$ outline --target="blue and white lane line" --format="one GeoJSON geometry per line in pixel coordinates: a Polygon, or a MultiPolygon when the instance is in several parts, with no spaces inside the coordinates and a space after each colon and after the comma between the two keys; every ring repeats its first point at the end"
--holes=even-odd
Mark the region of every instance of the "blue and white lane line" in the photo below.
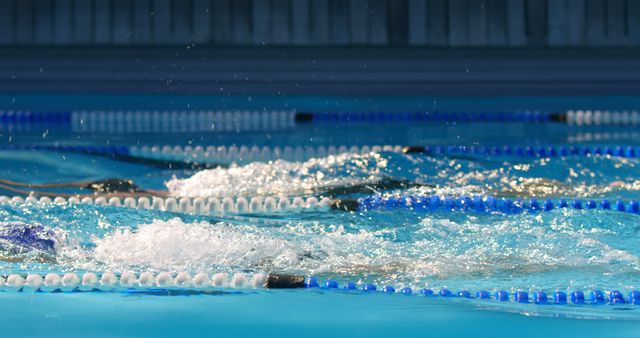
{"type": "Polygon", "coordinates": [[[279,130],[290,128],[302,124],[315,123],[324,124],[347,123],[420,122],[509,122],[532,123],[565,123],[571,125],[640,125],[640,111],[572,110],[560,112],[538,111],[504,111],[500,112],[490,111],[483,112],[475,111],[425,111],[403,112],[304,112],[289,110],[111,110],[37,111],[0,110],[0,126],[44,125],[69,127],[73,132],[101,132],[124,133],[167,132],[197,132],[279,130]]]}
{"type": "MultiPolygon", "coordinates": [[[[60,274],[52,272],[43,275],[35,273],[25,274],[11,274],[0,276],[0,292],[34,292],[38,293],[83,292],[100,292],[107,291],[131,292],[149,290],[193,289],[197,290],[230,289],[257,289],[268,288],[269,274],[259,273],[248,275],[237,273],[231,275],[222,272],[211,275],[203,272],[192,275],[186,271],[176,273],[143,271],[138,273],[131,271],[125,271],[118,274],[111,272],[94,273],[90,272],[79,273],[71,272],[60,274]]],[[[570,290],[572,291],[558,290],[552,291],[516,289],[510,292],[502,289],[470,291],[465,289],[455,291],[445,288],[440,289],[400,287],[367,283],[356,284],[348,281],[342,284],[335,280],[328,280],[321,282],[314,276],[299,276],[301,283],[297,283],[291,287],[311,290],[315,289],[338,292],[351,292],[397,294],[407,296],[419,296],[432,298],[449,299],[456,298],[524,304],[586,306],[619,305],[640,305],[640,291],[631,290],[626,294],[616,289],[570,290]]]]}
{"type": "Polygon", "coordinates": [[[258,161],[269,161],[281,159],[292,161],[303,161],[313,158],[342,154],[367,154],[371,152],[390,152],[434,156],[476,156],[486,158],[504,158],[508,157],[523,158],[605,157],[636,158],[640,157],[640,146],[626,145],[571,145],[519,146],[503,145],[487,146],[445,145],[411,146],[389,145],[370,145],[288,146],[258,146],[254,145],[208,146],[176,146],[165,145],[143,146],[103,146],[81,145],[21,145],[5,144],[0,146],[0,150],[45,151],[61,152],[120,157],[124,159],[135,159],[159,161],[181,162],[206,165],[213,164],[248,163],[258,161]]]}
{"type": "Polygon", "coordinates": [[[457,197],[411,194],[403,194],[396,196],[386,196],[374,195],[357,199],[357,210],[352,211],[389,210],[407,209],[428,212],[458,212],[511,214],[547,212],[559,209],[590,210],[607,210],[637,214],[640,213],[640,202],[633,200],[628,201],[620,200],[611,201],[607,199],[548,199],[544,200],[530,199],[526,200],[522,199],[497,198],[490,196],[461,196],[457,197]]]}
{"type": "Polygon", "coordinates": [[[612,201],[605,199],[574,199],[570,200],[560,199],[539,201],[535,199],[524,200],[520,199],[497,198],[490,196],[469,196],[449,197],[404,194],[399,196],[386,196],[374,195],[353,200],[345,199],[331,199],[327,197],[296,197],[274,196],[190,198],[186,197],[128,197],[124,198],[118,197],[49,197],[45,196],[38,198],[32,195],[25,198],[17,196],[0,196],[0,204],[64,205],[93,204],[103,206],[134,208],[207,216],[286,213],[327,212],[331,210],[355,212],[394,210],[405,210],[418,212],[443,213],[500,214],[538,213],[564,209],[581,210],[585,212],[596,210],[640,214],[640,202],[635,200],[627,201],[620,200],[612,201]]]}
{"type": "Polygon", "coordinates": [[[285,130],[295,126],[295,112],[290,110],[248,111],[226,110],[171,111],[141,110],[139,111],[66,111],[50,112],[42,111],[38,112],[24,111],[0,111],[0,127],[20,130],[19,127],[31,125],[36,126],[64,127],[69,128],[72,132],[83,133],[175,133],[263,131],[285,130]]]}

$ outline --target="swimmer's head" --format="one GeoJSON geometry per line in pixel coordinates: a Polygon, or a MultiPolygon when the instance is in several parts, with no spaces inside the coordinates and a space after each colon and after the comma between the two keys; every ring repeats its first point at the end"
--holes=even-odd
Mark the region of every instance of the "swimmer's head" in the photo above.
{"type": "Polygon", "coordinates": [[[36,225],[17,222],[0,223],[0,251],[5,255],[16,255],[28,253],[55,255],[56,249],[55,237],[53,232],[45,229],[42,225],[36,225]]]}

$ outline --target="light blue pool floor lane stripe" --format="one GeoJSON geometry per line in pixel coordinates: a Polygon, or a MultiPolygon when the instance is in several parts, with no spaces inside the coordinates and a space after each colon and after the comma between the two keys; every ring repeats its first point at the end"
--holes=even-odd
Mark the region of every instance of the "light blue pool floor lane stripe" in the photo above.
{"type": "MultiPolygon", "coordinates": [[[[153,273],[149,272],[136,273],[128,271],[119,275],[109,272],[98,274],[87,272],[80,275],[70,272],[64,274],[48,273],[43,276],[39,274],[11,274],[0,277],[0,292],[33,292],[37,293],[48,292],[54,293],[71,292],[109,292],[165,294],[173,290],[179,290],[175,293],[180,295],[180,290],[193,290],[197,292],[182,294],[210,294],[211,290],[238,289],[260,289],[266,286],[267,274],[257,273],[252,276],[237,273],[230,277],[225,273],[216,273],[211,276],[205,273],[198,273],[193,276],[187,272],[181,272],[174,275],[168,272],[153,273]]],[[[474,292],[466,290],[453,291],[446,288],[436,290],[427,288],[415,289],[408,287],[397,288],[391,285],[380,285],[365,283],[359,285],[352,282],[341,284],[335,280],[327,280],[321,284],[315,276],[310,276],[305,279],[304,288],[314,290],[392,294],[422,296],[432,298],[451,299],[455,298],[502,302],[510,302],[522,304],[553,305],[572,305],[576,306],[587,305],[640,305],[640,291],[635,290],[629,291],[626,297],[623,292],[616,290],[605,291],[597,289],[588,291],[576,290],[568,292],[557,290],[549,293],[539,290],[531,292],[522,290],[510,292],[499,289],[493,291],[485,290],[474,292]]]]}

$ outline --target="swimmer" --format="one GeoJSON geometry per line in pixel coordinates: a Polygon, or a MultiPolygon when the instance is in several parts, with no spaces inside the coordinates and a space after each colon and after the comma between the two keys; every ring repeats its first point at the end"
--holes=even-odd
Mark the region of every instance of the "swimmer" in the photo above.
{"type": "Polygon", "coordinates": [[[46,229],[40,225],[34,225],[17,222],[15,223],[4,223],[0,224],[0,260],[11,262],[21,262],[27,259],[40,262],[50,262],[55,261],[56,249],[56,243],[54,233],[46,229]]]}
{"type": "MultiPolygon", "coordinates": [[[[30,195],[56,197],[54,196],[72,197],[169,197],[169,191],[163,190],[142,189],[131,180],[120,179],[116,178],[107,178],[93,181],[77,181],[69,182],[36,184],[12,181],[4,179],[0,179],[0,189],[6,190],[26,196],[30,195]],[[89,194],[73,194],[34,190],[35,189],[80,189],[93,191],[89,194]],[[27,188],[31,190],[19,189],[21,188],[27,188]]],[[[407,189],[413,187],[423,186],[434,187],[427,185],[417,183],[402,179],[387,177],[375,182],[338,186],[333,186],[317,187],[307,192],[311,194],[322,194],[334,197],[339,196],[355,194],[364,194],[377,193],[388,190],[407,189]]]]}
{"type": "Polygon", "coordinates": [[[48,196],[49,197],[59,196],[66,197],[103,197],[107,198],[112,197],[168,197],[168,191],[160,190],[143,189],[139,187],[131,180],[126,180],[115,178],[107,178],[90,181],[80,181],[38,184],[19,182],[4,179],[0,179],[0,189],[7,190],[22,195],[48,196]],[[33,189],[81,189],[93,191],[89,194],[78,194],[60,193],[48,191],[39,191],[33,189]],[[31,190],[19,189],[21,188],[27,188],[31,190]]]}
{"type": "MultiPolygon", "coordinates": [[[[25,261],[49,263],[55,262],[56,254],[56,238],[54,232],[46,229],[41,225],[36,225],[19,222],[8,222],[6,223],[0,223],[0,261],[15,263],[19,263],[25,261]]],[[[282,289],[301,288],[305,287],[305,277],[299,275],[281,274],[273,273],[267,275],[262,286],[266,288],[277,289],[282,289]]]]}

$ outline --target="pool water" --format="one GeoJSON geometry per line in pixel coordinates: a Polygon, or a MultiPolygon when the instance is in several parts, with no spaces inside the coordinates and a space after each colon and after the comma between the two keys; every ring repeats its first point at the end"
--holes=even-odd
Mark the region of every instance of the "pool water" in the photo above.
{"type": "MultiPolygon", "coordinates": [[[[152,292],[138,293],[120,289],[89,292],[19,292],[5,287],[0,293],[4,332],[23,335],[106,336],[240,336],[378,336],[424,334],[439,336],[563,336],[574,333],[583,336],[636,336],[640,330],[640,306],[629,304],[607,305],[542,305],[451,297],[425,297],[418,294],[422,288],[479,291],[532,291],[619,290],[626,296],[640,287],[640,214],[613,210],[558,208],[548,212],[489,213],[470,210],[423,210],[415,208],[390,208],[353,212],[330,210],[261,214],[202,216],[170,212],[84,204],[72,205],[5,203],[0,206],[0,266],[3,274],[19,273],[132,271],[208,273],[285,273],[317,276],[319,281],[335,280],[341,285],[350,282],[413,288],[414,295],[324,289],[279,290],[212,288],[207,294],[152,292]],[[26,245],[2,238],[3,233],[32,226],[43,245],[26,245]]],[[[44,183],[126,177],[145,189],[166,189],[175,197],[309,196],[354,199],[374,194],[382,196],[492,196],[514,199],[640,200],[639,158],[593,155],[543,158],[511,155],[443,154],[405,154],[392,151],[331,155],[298,161],[281,160],[234,165],[201,171],[155,167],[103,157],[69,152],[7,149],[0,151],[0,178],[19,182],[44,183]],[[417,183],[409,187],[335,193],[334,187],[373,184],[387,178],[417,183]]],[[[580,128],[557,124],[492,123],[422,123],[390,122],[383,124],[306,125],[279,131],[179,134],[110,134],[74,133],[62,127],[36,127],[24,132],[4,131],[0,137],[4,145],[28,145],[159,146],[257,145],[261,146],[444,145],[525,146],[556,145],[640,146],[634,130],[628,127],[580,128]]],[[[58,193],[76,193],[80,190],[58,188],[58,193]]],[[[0,194],[15,195],[7,190],[0,194]]]]}

